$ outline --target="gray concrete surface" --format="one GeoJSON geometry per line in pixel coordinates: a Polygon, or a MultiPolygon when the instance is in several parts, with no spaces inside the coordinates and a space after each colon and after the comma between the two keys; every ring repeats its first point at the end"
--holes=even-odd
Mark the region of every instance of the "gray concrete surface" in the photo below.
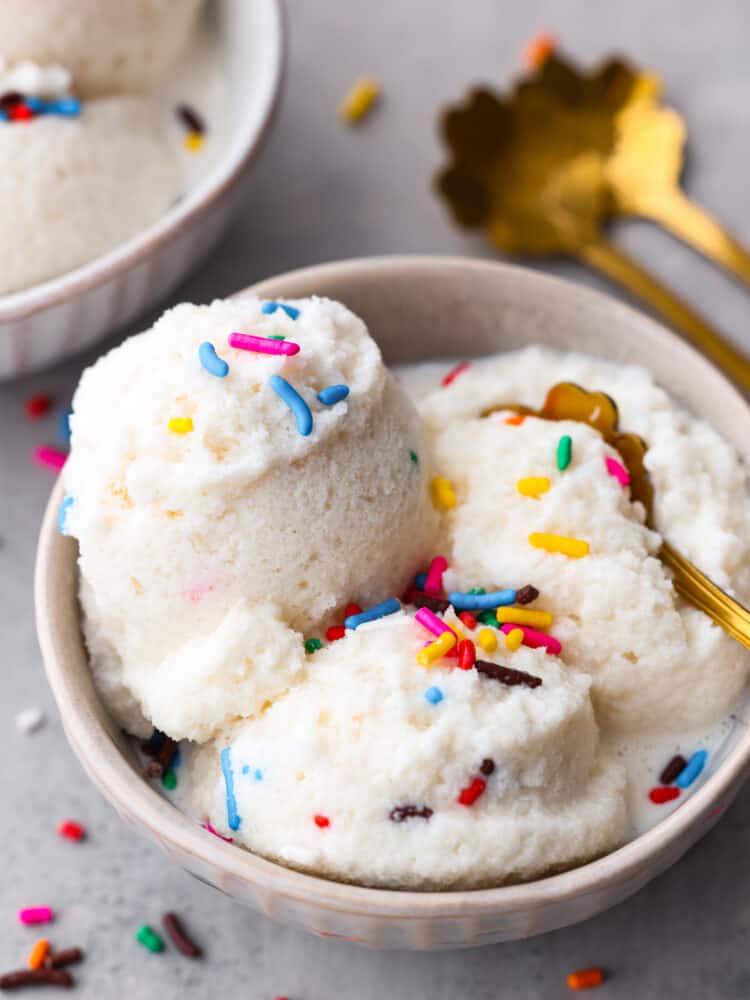
{"type": "MultiPolygon", "coordinates": [[[[298,1000],[377,1000],[384,998],[549,1000],[567,995],[563,977],[571,969],[592,963],[606,966],[612,975],[600,998],[744,998],[750,995],[750,861],[746,847],[750,830],[750,789],[744,793],[715,830],[679,864],[636,897],[593,921],[540,938],[471,952],[438,954],[374,953],[313,939],[267,922],[177,870],[155,849],[124,827],[87,780],[66,744],[42,671],[33,628],[31,585],[35,536],[52,478],[28,459],[33,444],[56,438],[52,419],[31,425],[22,418],[23,401],[34,391],[51,391],[65,404],[91,355],[20,383],[0,385],[0,846],[0,971],[20,965],[35,934],[17,925],[14,911],[23,904],[50,903],[61,911],[52,933],[56,945],[81,944],[89,957],[77,973],[79,997],[140,999],[188,996],[268,1000],[280,994],[298,1000]],[[182,913],[207,949],[204,963],[191,963],[174,952],[154,957],[134,942],[139,923],[155,922],[167,907],[182,913]],[[15,712],[32,704],[45,708],[49,725],[31,738],[18,736],[13,724],[15,712]],[[86,845],[71,845],[55,836],[55,823],[69,816],[85,821],[92,834],[86,845]]],[[[617,48],[663,73],[671,99],[686,115],[691,131],[688,190],[750,241],[750,198],[746,197],[750,93],[747,41],[750,13],[746,0],[633,0],[629,3],[585,0],[416,0],[367,3],[362,0],[291,0],[291,67],[283,110],[231,232],[208,265],[173,296],[199,301],[230,292],[262,276],[311,262],[357,255],[421,251],[489,255],[480,241],[453,230],[429,189],[430,176],[442,158],[434,127],[435,111],[474,81],[504,80],[515,70],[522,43],[540,27],[556,30],[572,53],[589,61],[617,48]],[[377,74],[386,86],[382,107],[360,131],[346,131],[335,120],[336,104],[353,77],[365,71],[377,74]]],[[[616,238],[689,295],[750,350],[748,299],[733,283],[659,232],[641,224],[620,227],[616,238]]],[[[550,262],[546,267],[579,280],[592,280],[573,262],[550,262]]]]}

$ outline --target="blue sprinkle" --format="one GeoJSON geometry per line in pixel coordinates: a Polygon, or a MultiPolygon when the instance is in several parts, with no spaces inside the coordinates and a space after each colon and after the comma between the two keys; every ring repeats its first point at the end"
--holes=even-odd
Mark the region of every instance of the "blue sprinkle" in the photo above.
{"type": "Polygon", "coordinates": [[[689,760],[686,766],[676,780],[676,785],[682,789],[686,789],[695,782],[703,770],[709,754],[704,750],[699,750],[694,753],[689,760]]]}
{"type": "Polygon", "coordinates": [[[361,625],[367,622],[371,622],[395,613],[401,610],[401,603],[395,598],[391,598],[359,614],[347,617],[344,622],[345,628],[355,630],[361,625]]]}
{"type": "Polygon", "coordinates": [[[427,579],[427,573],[423,572],[416,575],[414,579],[414,586],[419,590],[423,590],[427,579]]]}
{"type": "Polygon", "coordinates": [[[433,686],[428,688],[424,696],[429,703],[435,705],[439,704],[444,698],[443,692],[437,686],[433,686]]]}
{"type": "Polygon", "coordinates": [[[172,769],[176,769],[180,766],[181,762],[181,753],[179,747],[175,751],[170,766],[172,769]]]}
{"type": "Polygon", "coordinates": [[[223,378],[227,376],[229,372],[229,366],[227,362],[217,356],[214,345],[207,341],[202,343],[199,348],[199,358],[202,366],[208,373],[219,378],[223,378]]]}
{"type": "Polygon", "coordinates": [[[256,769],[254,773],[254,777],[256,781],[262,781],[263,779],[263,773],[261,769],[256,769]]]}
{"type": "Polygon", "coordinates": [[[0,109],[0,121],[8,121],[9,117],[8,114],[4,111],[0,109]]]}
{"type": "Polygon", "coordinates": [[[58,434],[65,443],[69,443],[71,438],[70,418],[72,414],[72,410],[67,410],[60,414],[58,421],[58,434]]]}
{"type": "Polygon", "coordinates": [[[501,606],[512,605],[516,599],[516,589],[507,589],[488,593],[476,594],[457,592],[450,592],[447,600],[458,610],[491,610],[501,606]]]}
{"type": "Polygon", "coordinates": [[[66,534],[67,520],[68,512],[74,502],[74,497],[71,495],[66,495],[59,507],[57,518],[57,527],[59,532],[64,535],[66,534]]]}
{"type": "Polygon", "coordinates": [[[317,395],[318,400],[323,404],[327,406],[332,406],[346,398],[349,394],[350,390],[348,386],[340,384],[330,386],[320,391],[317,395]]]}
{"type": "Polygon", "coordinates": [[[272,374],[269,380],[271,387],[282,400],[287,404],[294,414],[299,433],[303,436],[307,436],[311,433],[313,426],[313,416],[306,402],[292,386],[283,378],[276,374],[272,374]]]}
{"type": "Polygon", "coordinates": [[[231,762],[231,748],[227,747],[221,751],[221,766],[226,788],[226,800],[228,823],[229,828],[234,831],[238,830],[241,824],[241,819],[237,811],[237,805],[234,790],[234,780],[231,762]]]}
{"type": "Polygon", "coordinates": [[[79,115],[81,111],[81,102],[74,98],[65,98],[48,103],[46,109],[50,113],[65,116],[75,117],[79,115]]]}
{"type": "Polygon", "coordinates": [[[249,774],[250,770],[250,765],[246,764],[242,766],[242,774],[245,775],[249,774]]]}
{"type": "Polygon", "coordinates": [[[300,310],[292,306],[274,301],[267,301],[269,302],[264,302],[261,308],[262,313],[266,315],[271,315],[279,309],[285,312],[290,319],[295,320],[300,316],[300,310]]]}
{"type": "Polygon", "coordinates": [[[38,97],[31,96],[24,98],[24,102],[27,107],[36,114],[42,114],[46,112],[48,106],[46,101],[38,97]]]}

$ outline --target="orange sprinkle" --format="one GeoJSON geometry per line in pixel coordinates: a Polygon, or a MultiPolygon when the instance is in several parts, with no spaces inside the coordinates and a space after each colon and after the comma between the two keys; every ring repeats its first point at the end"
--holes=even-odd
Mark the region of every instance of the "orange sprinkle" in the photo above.
{"type": "Polygon", "coordinates": [[[574,991],[585,990],[599,986],[604,982],[605,978],[604,971],[600,968],[596,967],[572,972],[568,975],[566,980],[568,988],[574,991]]]}
{"type": "Polygon", "coordinates": [[[39,939],[34,945],[28,957],[28,965],[30,969],[34,970],[41,969],[49,952],[50,946],[49,941],[45,939],[39,939]]]}
{"type": "Polygon", "coordinates": [[[523,62],[526,67],[532,70],[536,70],[542,67],[558,46],[558,41],[555,35],[543,31],[537,33],[530,39],[525,48],[523,54],[523,62]]]}
{"type": "Polygon", "coordinates": [[[512,426],[521,426],[526,418],[526,414],[515,414],[515,415],[505,418],[505,423],[512,426]]]}

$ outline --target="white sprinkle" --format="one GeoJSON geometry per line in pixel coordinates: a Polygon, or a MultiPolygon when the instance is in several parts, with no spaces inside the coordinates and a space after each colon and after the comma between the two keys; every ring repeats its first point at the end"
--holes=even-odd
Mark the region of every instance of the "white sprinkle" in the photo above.
{"type": "Polygon", "coordinates": [[[37,730],[44,724],[45,720],[44,714],[40,709],[31,707],[18,713],[15,718],[15,723],[18,730],[25,734],[30,734],[37,730]]]}

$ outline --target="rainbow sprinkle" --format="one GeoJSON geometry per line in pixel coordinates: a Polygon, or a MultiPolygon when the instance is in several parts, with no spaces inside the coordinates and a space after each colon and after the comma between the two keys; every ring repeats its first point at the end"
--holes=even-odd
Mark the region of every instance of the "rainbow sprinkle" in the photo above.
{"type": "Polygon", "coordinates": [[[523,634],[523,644],[531,648],[537,648],[542,647],[546,648],[547,653],[553,655],[559,655],[562,649],[561,643],[557,639],[550,635],[526,626],[513,623],[506,623],[501,626],[501,631],[506,635],[515,630],[520,630],[523,634]]]}
{"type": "Polygon", "coordinates": [[[570,465],[572,458],[572,438],[568,435],[564,435],[559,439],[557,447],[556,456],[557,466],[558,470],[563,471],[570,465]]]}
{"type": "Polygon", "coordinates": [[[199,360],[204,369],[210,374],[217,377],[222,378],[226,377],[229,372],[229,366],[227,362],[218,357],[214,345],[207,341],[202,343],[199,348],[199,360]]]}
{"type": "Polygon", "coordinates": [[[458,610],[472,611],[477,610],[493,610],[501,606],[510,605],[516,601],[516,589],[506,589],[493,592],[480,594],[468,592],[449,592],[448,601],[458,610]]]}
{"type": "Polygon", "coordinates": [[[250,352],[278,356],[294,356],[300,352],[300,347],[297,343],[283,339],[232,332],[228,338],[228,345],[233,348],[250,352]]]}
{"type": "Polygon", "coordinates": [[[516,486],[519,493],[525,496],[537,499],[540,495],[549,491],[551,487],[551,481],[546,477],[528,477],[517,480],[516,486]]]}
{"type": "Polygon", "coordinates": [[[435,476],[432,480],[430,487],[432,501],[434,506],[440,511],[447,511],[455,507],[457,503],[457,499],[453,485],[447,478],[440,476],[435,476]]]}
{"type": "Polygon", "coordinates": [[[427,702],[433,705],[437,705],[444,699],[444,695],[441,689],[435,686],[432,686],[426,690],[424,697],[427,702]]]}
{"type": "Polygon", "coordinates": [[[401,610],[401,603],[395,598],[391,598],[381,603],[358,614],[347,616],[344,622],[345,628],[355,630],[361,625],[369,622],[377,620],[395,613],[401,610]]]}
{"type": "Polygon", "coordinates": [[[434,596],[440,594],[442,590],[443,575],[448,566],[447,560],[441,556],[436,556],[432,560],[421,589],[427,594],[434,596]]]}
{"type": "Polygon", "coordinates": [[[418,664],[425,667],[429,666],[437,660],[445,656],[456,644],[456,635],[451,631],[447,629],[440,636],[417,653],[416,659],[418,664]]]}
{"type": "Polygon", "coordinates": [[[572,558],[580,558],[589,554],[589,543],[579,539],[546,533],[533,533],[528,536],[528,540],[531,545],[551,553],[560,553],[572,558]]]}
{"type": "Polygon", "coordinates": [[[496,612],[496,617],[499,624],[509,623],[543,629],[549,628],[553,622],[553,617],[551,613],[541,610],[532,610],[513,607],[508,607],[504,608],[498,608],[496,612]]]}
{"type": "Polygon", "coordinates": [[[332,406],[348,397],[350,391],[349,387],[343,384],[329,386],[318,392],[317,397],[322,404],[328,406],[332,406]]]}
{"type": "Polygon", "coordinates": [[[283,378],[277,374],[273,374],[269,379],[269,383],[274,392],[285,402],[292,412],[295,418],[298,431],[302,436],[308,436],[313,430],[313,416],[306,402],[296,390],[283,378]]]}
{"type": "Polygon", "coordinates": [[[192,432],[194,428],[193,421],[189,416],[184,418],[173,418],[169,420],[168,425],[169,430],[174,433],[183,435],[192,432]]]}
{"type": "Polygon", "coordinates": [[[699,750],[692,755],[685,767],[676,779],[676,785],[682,789],[686,789],[695,782],[704,769],[709,754],[704,750],[699,750]]]}
{"type": "Polygon", "coordinates": [[[57,517],[57,527],[59,532],[64,535],[66,534],[66,530],[68,513],[74,502],[74,497],[71,495],[66,495],[59,506],[57,517]]]}
{"type": "Polygon", "coordinates": [[[610,457],[605,457],[605,463],[608,474],[617,480],[621,486],[626,487],[630,485],[630,475],[626,468],[621,463],[615,459],[610,457]]]}
{"type": "Polygon", "coordinates": [[[271,315],[280,309],[292,320],[298,319],[300,315],[300,310],[295,307],[274,301],[269,301],[262,304],[261,311],[264,315],[271,315]]]}
{"type": "Polygon", "coordinates": [[[234,788],[234,778],[231,761],[231,748],[227,747],[221,751],[221,767],[225,782],[228,825],[231,830],[236,831],[240,828],[241,822],[241,818],[237,811],[237,806],[234,788]]]}

